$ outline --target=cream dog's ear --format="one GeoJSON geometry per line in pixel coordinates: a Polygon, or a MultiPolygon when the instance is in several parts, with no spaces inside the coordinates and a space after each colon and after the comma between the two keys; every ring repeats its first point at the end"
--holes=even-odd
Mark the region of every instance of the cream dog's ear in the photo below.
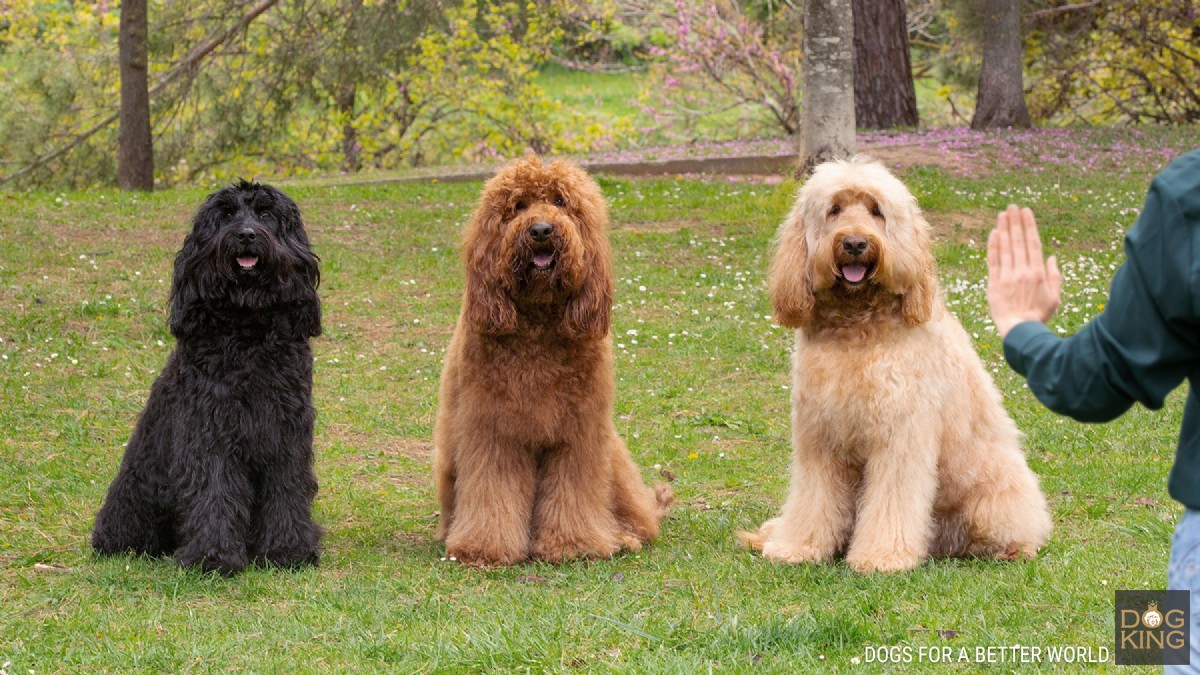
{"type": "Polygon", "coordinates": [[[809,252],[806,237],[805,214],[806,210],[803,193],[788,218],[780,228],[776,237],[774,254],[769,272],[769,293],[774,309],[773,317],[781,325],[794,328],[800,328],[808,323],[815,301],[808,264],[809,252]]]}
{"type": "Polygon", "coordinates": [[[907,240],[903,242],[898,251],[903,257],[903,271],[898,270],[902,299],[901,315],[909,325],[920,325],[930,320],[937,293],[937,279],[936,262],[932,254],[929,233],[929,225],[914,200],[910,195],[910,203],[901,209],[907,221],[901,230],[910,234],[907,240]]]}

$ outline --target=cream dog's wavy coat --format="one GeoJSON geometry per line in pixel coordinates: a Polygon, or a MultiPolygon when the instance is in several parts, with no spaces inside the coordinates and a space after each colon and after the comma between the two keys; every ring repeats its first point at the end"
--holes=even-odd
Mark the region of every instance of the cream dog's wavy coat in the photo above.
{"type": "Polygon", "coordinates": [[[781,514],[741,539],[769,559],[792,563],[828,561],[842,554],[856,572],[893,572],[914,568],[931,555],[983,555],[1009,559],[1034,556],[1051,531],[1051,520],[1037,479],[1026,463],[1016,426],[1003,409],[1001,397],[959,322],[943,307],[925,219],[909,191],[881,165],[863,157],[821,164],[802,188],[792,211],[779,230],[769,283],[776,321],[797,329],[792,374],[792,473],[790,490],[781,514]]]}

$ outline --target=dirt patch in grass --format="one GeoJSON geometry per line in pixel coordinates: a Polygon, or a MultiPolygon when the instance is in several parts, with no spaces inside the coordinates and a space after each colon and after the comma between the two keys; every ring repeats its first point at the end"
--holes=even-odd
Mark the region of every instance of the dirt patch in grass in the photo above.
{"type": "Polygon", "coordinates": [[[370,457],[380,456],[391,457],[403,457],[417,462],[428,463],[432,462],[433,446],[430,440],[380,436],[363,431],[347,424],[329,424],[322,435],[323,445],[332,445],[337,444],[360,451],[348,457],[349,460],[360,460],[370,457]]]}
{"type": "Polygon", "coordinates": [[[988,234],[995,224],[994,215],[987,215],[980,213],[952,212],[945,213],[931,212],[925,212],[925,216],[928,220],[932,229],[932,236],[935,242],[958,243],[964,243],[968,240],[973,240],[978,243],[986,240],[988,234]]]}
{"type": "Polygon", "coordinates": [[[940,152],[921,145],[906,145],[876,146],[869,145],[859,146],[858,151],[878,160],[890,168],[904,169],[916,166],[934,166],[956,175],[983,175],[993,172],[1000,165],[994,158],[986,156],[969,156],[956,152],[940,152]]]}
{"type": "Polygon", "coordinates": [[[67,225],[50,226],[48,233],[57,247],[65,247],[74,252],[84,253],[93,257],[114,256],[123,256],[132,248],[142,250],[158,248],[173,250],[179,249],[189,228],[185,222],[177,227],[165,228],[157,226],[132,229],[121,229],[103,226],[67,225]]]}

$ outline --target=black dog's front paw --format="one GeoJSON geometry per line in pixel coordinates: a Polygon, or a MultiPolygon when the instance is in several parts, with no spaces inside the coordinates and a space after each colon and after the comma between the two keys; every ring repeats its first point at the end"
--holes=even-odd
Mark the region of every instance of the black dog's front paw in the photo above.
{"type": "Polygon", "coordinates": [[[259,562],[271,566],[283,568],[296,568],[308,565],[315,566],[319,565],[319,553],[315,550],[309,551],[278,551],[267,554],[257,559],[259,562]]]}
{"type": "Polygon", "coordinates": [[[268,538],[260,542],[254,558],[257,563],[284,568],[292,568],[308,565],[316,566],[319,562],[319,546],[322,530],[313,522],[302,527],[300,532],[292,537],[278,538],[268,538]]]}
{"type": "Polygon", "coordinates": [[[206,573],[214,572],[225,577],[232,576],[244,570],[248,563],[245,552],[223,551],[213,547],[187,546],[177,552],[174,558],[177,564],[183,567],[198,567],[206,573]]]}

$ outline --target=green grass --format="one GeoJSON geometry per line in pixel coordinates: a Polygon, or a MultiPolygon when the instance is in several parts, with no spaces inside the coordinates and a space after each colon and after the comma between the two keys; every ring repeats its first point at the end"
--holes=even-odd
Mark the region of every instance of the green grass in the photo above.
{"type": "Polygon", "coordinates": [[[438,374],[463,285],[456,242],[479,189],[478,183],[288,189],[302,206],[322,267],[326,334],[314,341],[317,469],[321,482],[315,517],[328,529],[321,567],[298,572],[253,570],[228,581],[178,569],[166,560],[93,557],[87,544],[91,523],[152,381],[173,345],[163,318],[172,259],[203,190],[133,196],[116,192],[0,194],[0,429],[0,662],[7,673],[62,671],[636,671],[640,672],[881,670],[865,661],[867,646],[953,647],[1074,645],[1111,648],[1114,589],[1163,588],[1170,531],[1179,510],[1164,491],[1183,404],[1178,392],[1159,413],[1135,409],[1112,425],[1084,426],[1046,413],[1004,364],[984,317],[982,223],[1015,196],[1036,208],[1067,273],[1065,305],[1054,325],[1073,332],[1098,310],[1119,252],[1117,224],[1131,222],[1146,186],[1144,178],[1052,167],[1039,174],[968,179],[924,167],[903,174],[937,226],[937,254],[947,301],[972,334],[1026,439],[1030,461],[1050,499],[1056,527],[1049,544],[1033,562],[936,560],[904,575],[860,577],[842,565],[774,566],[738,548],[735,533],[777,512],[787,487],[789,332],[770,324],[763,283],[770,239],[796,187],[694,180],[600,180],[612,209],[615,262],[616,422],[649,481],[673,473],[678,500],[659,543],[609,561],[480,571],[450,563],[431,537],[435,522],[429,456],[438,374]]]}

